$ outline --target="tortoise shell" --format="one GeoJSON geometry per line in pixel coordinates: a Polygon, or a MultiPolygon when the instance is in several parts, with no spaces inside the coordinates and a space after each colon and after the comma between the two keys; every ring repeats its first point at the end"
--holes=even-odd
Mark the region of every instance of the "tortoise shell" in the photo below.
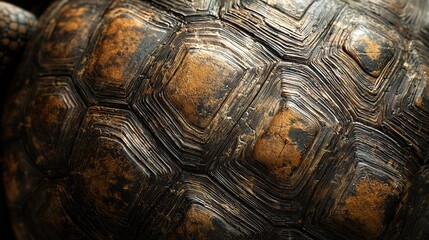
{"type": "Polygon", "coordinates": [[[14,82],[3,119],[4,159],[6,167],[4,177],[14,230],[19,239],[426,239],[429,235],[429,2],[425,0],[360,0],[199,0],[195,1],[61,0],[55,2],[43,15],[14,82]]]}

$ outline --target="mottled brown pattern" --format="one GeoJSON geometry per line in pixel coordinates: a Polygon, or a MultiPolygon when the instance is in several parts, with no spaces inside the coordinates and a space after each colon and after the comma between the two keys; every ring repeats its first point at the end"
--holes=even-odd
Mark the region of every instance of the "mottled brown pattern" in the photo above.
{"type": "Polygon", "coordinates": [[[46,29],[46,39],[42,48],[43,58],[56,59],[68,59],[76,57],[82,51],[81,47],[85,45],[91,29],[91,20],[92,22],[99,13],[93,12],[97,9],[93,6],[78,6],[68,5],[62,9],[58,16],[58,21],[52,21],[46,29]]]}
{"type": "Polygon", "coordinates": [[[306,145],[313,139],[305,134],[314,135],[315,129],[311,129],[311,126],[296,112],[294,110],[284,106],[273,118],[267,131],[258,140],[254,148],[254,156],[255,160],[261,163],[266,167],[280,180],[290,180],[291,175],[295,172],[303,158],[302,154],[303,146],[299,146],[297,140],[304,141],[306,145]],[[293,132],[300,135],[296,136],[292,136],[293,132]]]}
{"type": "Polygon", "coordinates": [[[228,92],[237,84],[233,82],[236,71],[229,63],[227,59],[223,58],[219,53],[200,50],[187,53],[180,66],[166,88],[167,98],[171,99],[174,106],[179,109],[190,122],[201,128],[206,127],[227,96],[228,92]]]}
{"type": "Polygon", "coordinates": [[[86,160],[88,163],[86,167],[80,171],[84,179],[84,185],[94,201],[96,208],[99,212],[108,211],[111,215],[132,203],[126,200],[125,196],[132,194],[137,190],[136,182],[140,180],[140,172],[135,169],[139,166],[130,165],[128,160],[122,156],[124,153],[120,145],[108,139],[98,139],[90,156],[90,159],[86,160]]]}
{"type": "Polygon", "coordinates": [[[384,37],[380,35],[373,30],[369,30],[359,25],[351,34],[346,45],[346,49],[349,54],[367,71],[374,77],[378,77],[382,71],[394,54],[394,47],[392,42],[384,37]]]}
{"type": "Polygon", "coordinates": [[[379,237],[381,233],[383,233],[387,227],[385,222],[387,206],[389,206],[389,201],[400,193],[396,187],[389,184],[372,179],[363,178],[357,182],[353,194],[347,197],[344,202],[342,202],[338,211],[336,214],[337,221],[342,221],[342,224],[354,226],[358,228],[366,234],[364,235],[373,238],[379,237]]]}
{"type": "MultiPolygon", "coordinates": [[[[429,57],[429,2],[425,0],[394,1],[382,0],[176,0],[137,1],[123,0],[63,0],[55,2],[43,16],[13,85],[2,122],[4,146],[4,179],[14,230],[19,239],[336,239],[429,239],[428,185],[429,141],[429,57]]],[[[0,20],[0,27],[7,28],[7,37],[0,38],[0,59],[5,63],[12,61],[1,49],[16,49],[21,45],[13,36],[30,33],[13,15],[10,21],[0,20]]]]}
{"type": "Polygon", "coordinates": [[[139,46],[145,39],[145,30],[148,26],[136,19],[130,17],[124,16],[113,19],[106,30],[104,37],[97,46],[88,64],[88,74],[95,75],[104,81],[105,84],[110,84],[114,86],[124,87],[128,85],[135,73],[133,71],[129,72],[129,66],[132,62],[139,46]]]}
{"type": "Polygon", "coordinates": [[[65,146],[61,144],[71,140],[76,130],[74,126],[80,119],[84,105],[76,94],[74,88],[70,86],[67,78],[60,79],[48,78],[38,78],[32,97],[32,100],[28,103],[24,118],[24,125],[29,143],[36,153],[35,160],[36,164],[42,168],[49,171],[54,169],[62,173],[65,162],[62,158],[67,155],[71,146],[65,146]],[[46,135],[46,129],[49,129],[49,135],[46,135]],[[57,150],[62,149],[62,151],[57,150]]]}
{"type": "MultiPolygon", "coordinates": [[[[67,106],[61,96],[49,95],[36,95],[35,100],[29,107],[31,108],[31,114],[26,120],[26,126],[33,126],[38,133],[31,138],[34,146],[39,152],[43,148],[47,148],[47,156],[51,159],[55,158],[56,146],[58,139],[45,137],[44,132],[40,133],[39,131],[45,131],[45,129],[50,129],[50,131],[58,131],[62,126],[62,122],[67,109],[67,106]]],[[[42,164],[46,161],[45,157],[41,156],[36,160],[38,164],[42,164]]]]}
{"type": "Polygon", "coordinates": [[[189,209],[186,211],[184,220],[180,227],[176,230],[178,234],[184,236],[185,239],[208,239],[211,231],[215,230],[212,221],[212,216],[207,212],[202,210],[204,209],[192,204],[189,209]]]}

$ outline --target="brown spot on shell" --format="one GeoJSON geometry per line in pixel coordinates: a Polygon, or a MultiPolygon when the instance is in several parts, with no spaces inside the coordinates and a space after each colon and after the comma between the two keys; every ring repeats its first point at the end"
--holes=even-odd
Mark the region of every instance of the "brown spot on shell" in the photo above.
{"type": "Polygon", "coordinates": [[[375,41],[367,36],[363,36],[361,40],[362,41],[364,42],[364,51],[367,56],[371,58],[371,60],[375,61],[375,60],[379,59],[379,58],[381,54],[381,46],[375,41]]]}
{"type": "Polygon", "coordinates": [[[49,39],[46,40],[46,45],[43,46],[43,52],[51,58],[56,59],[66,59],[76,57],[82,50],[79,46],[85,43],[90,34],[90,28],[95,18],[98,13],[90,6],[84,6],[76,7],[68,5],[63,9],[55,22],[51,22],[54,24],[52,33],[49,35],[49,39]]]}
{"type": "MultiPolygon", "coordinates": [[[[32,128],[34,133],[31,137],[31,141],[38,152],[42,152],[44,148],[46,151],[46,155],[50,160],[54,159],[56,154],[57,140],[55,132],[58,132],[61,128],[63,124],[65,114],[67,111],[68,107],[60,95],[56,94],[49,95],[44,92],[36,95],[30,106],[29,116],[26,119],[26,125],[32,128]],[[45,133],[49,132],[49,134],[45,133]]],[[[38,156],[36,160],[37,163],[42,165],[46,163],[46,160],[44,156],[38,156]]]]}
{"type": "Polygon", "coordinates": [[[209,239],[209,232],[215,230],[212,220],[212,215],[203,208],[196,205],[191,205],[185,214],[185,218],[182,224],[178,228],[176,232],[180,235],[184,236],[186,239],[192,236],[192,239],[209,239]]]}
{"type": "Polygon", "coordinates": [[[367,72],[374,77],[378,77],[381,73],[394,54],[394,46],[392,42],[376,32],[368,29],[362,26],[358,26],[355,30],[352,31],[346,42],[345,46],[346,50],[361,66],[367,72]]]}
{"type": "Polygon", "coordinates": [[[389,200],[399,195],[399,190],[392,185],[374,179],[362,178],[357,183],[354,190],[354,194],[346,198],[341,205],[336,215],[336,219],[342,223],[349,225],[352,223],[356,224],[360,231],[367,237],[377,237],[384,232],[387,226],[385,222],[386,208],[389,204],[389,200]]]}
{"type": "MultiPolygon", "coordinates": [[[[280,180],[289,180],[291,176],[299,166],[302,160],[302,150],[298,144],[298,139],[291,137],[291,133],[294,131],[299,131],[313,136],[315,130],[294,110],[285,106],[284,105],[273,118],[267,130],[256,142],[253,152],[253,156],[255,160],[262,164],[271,171],[276,178],[280,180]]],[[[305,135],[300,135],[300,140],[304,140],[308,145],[309,138],[305,135]]]]}
{"type": "Polygon", "coordinates": [[[118,17],[111,22],[108,27],[103,38],[97,46],[92,56],[88,65],[88,71],[96,75],[105,81],[124,87],[132,77],[127,72],[128,67],[131,62],[140,44],[145,37],[143,33],[145,26],[142,22],[136,19],[125,17],[118,17]]]}
{"type": "Polygon", "coordinates": [[[94,203],[97,210],[115,215],[131,204],[131,195],[135,194],[137,182],[142,180],[139,176],[142,174],[138,171],[138,167],[132,164],[132,160],[126,158],[126,154],[120,144],[105,137],[100,137],[93,147],[94,149],[89,156],[88,163],[82,171],[82,175],[85,182],[84,187],[86,188],[86,192],[91,195],[90,199],[94,199],[94,203]]]}
{"type": "Polygon", "coordinates": [[[166,88],[166,94],[172,104],[179,110],[180,110],[186,119],[198,127],[203,128],[207,126],[218,109],[233,87],[237,84],[233,77],[237,75],[236,69],[231,65],[229,60],[224,58],[218,53],[202,50],[196,50],[187,53],[183,60],[181,65],[169,83],[166,88]]]}

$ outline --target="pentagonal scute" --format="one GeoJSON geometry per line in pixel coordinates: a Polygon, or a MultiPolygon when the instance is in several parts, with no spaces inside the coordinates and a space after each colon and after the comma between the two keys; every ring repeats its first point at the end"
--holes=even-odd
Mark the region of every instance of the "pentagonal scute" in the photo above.
{"type": "Polygon", "coordinates": [[[307,216],[308,231],[322,238],[328,236],[338,238],[345,238],[356,236],[363,238],[384,238],[391,227],[403,224],[405,218],[397,218],[405,211],[402,203],[406,197],[411,180],[418,169],[418,161],[408,158],[409,154],[404,150],[392,139],[385,134],[365,125],[355,123],[351,125],[347,132],[343,135],[343,139],[339,141],[345,143],[342,147],[338,147],[328,170],[325,174],[311,200],[314,205],[314,209],[308,209],[307,216]]]}
{"type": "Polygon", "coordinates": [[[245,30],[270,46],[273,50],[286,59],[293,59],[299,61],[306,61],[312,52],[325,34],[325,30],[343,7],[341,2],[325,0],[321,1],[301,0],[288,1],[268,0],[247,0],[243,1],[237,0],[227,0],[221,10],[221,19],[225,20],[245,30]]]}
{"type": "Polygon", "coordinates": [[[80,227],[75,224],[74,220],[70,217],[66,200],[69,194],[65,189],[66,180],[62,179],[62,180],[57,179],[55,180],[43,181],[42,183],[33,194],[23,210],[23,214],[25,218],[24,224],[34,239],[41,239],[39,238],[47,239],[47,235],[51,239],[85,239],[89,237],[80,227]]]}
{"type": "Polygon", "coordinates": [[[34,84],[33,90],[26,109],[24,122],[26,138],[32,152],[33,159],[38,166],[47,172],[58,173],[65,173],[68,159],[79,124],[85,112],[86,108],[83,102],[80,98],[69,78],[65,77],[40,77],[34,84]]]}
{"type": "Polygon", "coordinates": [[[61,70],[71,72],[78,62],[94,30],[101,18],[102,13],[107,5],[107,1],[100,1],[92,0],[88,1],[78,0],[69,4],[59,3],[53,7],[51,14],[58,20],[54,21],[50,21],[44,29],[38,58],[41,65],[51,71],[56,70],[61,70]]]}
{"type": "Polygon", "coordinates": [[[142,85],[133,107],[167,147],[170,149],[182,166],[202,170],[210,164],[225,141],[231,129],[245,111],[272,69],[277,59],[261,45],[253,41],[249,37],[227,24],[216,21],[209,21],[190,24],[178,32],[176,38],[165,48],[148,73],[148,78],[142,85]]]}
{"type": "Polygon", "coordinates": [[[127,102],[129,95],[133,92],[136,82],[141,81],[139,72],[150,64],[156,54],[174,32],[179,23],[175,18],[162,11],[153,7],[147,3],[136,3],[131,6],[128,3],[119,1],[112,9],[105,14],[103,21],[96,33],[97,37],[90,45],[89,56],[83,59],[77,75],[78,80],[90,101],[107,102],[127,102]]]}
{"type": "Polygon", "coordinates": [[[286,226],[303,220],[304,212],[315,186],[309,183],[317,180],[317,176],[323,173],[328,165],[323,161],[323,157],[338,137],[335,132],[339,129],[337,120],[333,116],[329,104],[322,97],[319,90],[312,85],[318,79],[316,74],[306,66],[302,65],[284,63],[277,66],[264,85],[261,90],[261,94],[256,97],[241,120],[231,132],[231,140],[225,151],[218,157],[221,161],[220,166],[213,166],[213,176],[225,187],[252,206],[257,211],[272,221],[275,226],[286,226]]]}
{"type": "Polygon", "coordinates": [[[157,202],[175,180],[181,170],[175,166],[164,152],[157,140],[152,137],[151,133],[142,126],[131,112],[117,109],[97,107],[93,107],[89,109],[78,137],[71,157],[73,172],[68,186],[73,196],[69,203],[76,208],[76,216],[83,215],[85,220],[80,223],[88,226],[91,236],[96,237],[105,236],[118,237],[126,233],[130,237],[138,238],[141,229],[134,224],[141,224],[142,220],[146,218],[151,210],[151,205],[157,202]],[[92,224],[97,224],[98,228],[91,228],[92,224]]]}

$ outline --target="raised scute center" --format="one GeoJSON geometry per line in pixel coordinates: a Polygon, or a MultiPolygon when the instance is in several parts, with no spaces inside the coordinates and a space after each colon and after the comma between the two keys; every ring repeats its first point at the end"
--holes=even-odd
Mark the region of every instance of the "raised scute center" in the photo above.
{"type": "Polygon", "coordinates": [[[187,53],[177,71],[166,87],[166,93],[167,97],[177,110],[179,110],[188,121],[198,127],[205,128],[210,122],[231,90],[237,85],[237,81],[234,81],[237,72],[229,60],[224,57],[219,53],[203,50],[195,50],[187,53]]]}
{"type": "Polygon", "coordinates": [[[289,180],[293,173],[297,170],[301,163],[303,157],[303,153],[306,147],[310,144],[317,130],[313,127],[301,116],[299,112],[285,106],[273,117],[273,118],[268,129],[257,141],[254,148],[254,159],[265,166],[278,180],[289,180]]]}

